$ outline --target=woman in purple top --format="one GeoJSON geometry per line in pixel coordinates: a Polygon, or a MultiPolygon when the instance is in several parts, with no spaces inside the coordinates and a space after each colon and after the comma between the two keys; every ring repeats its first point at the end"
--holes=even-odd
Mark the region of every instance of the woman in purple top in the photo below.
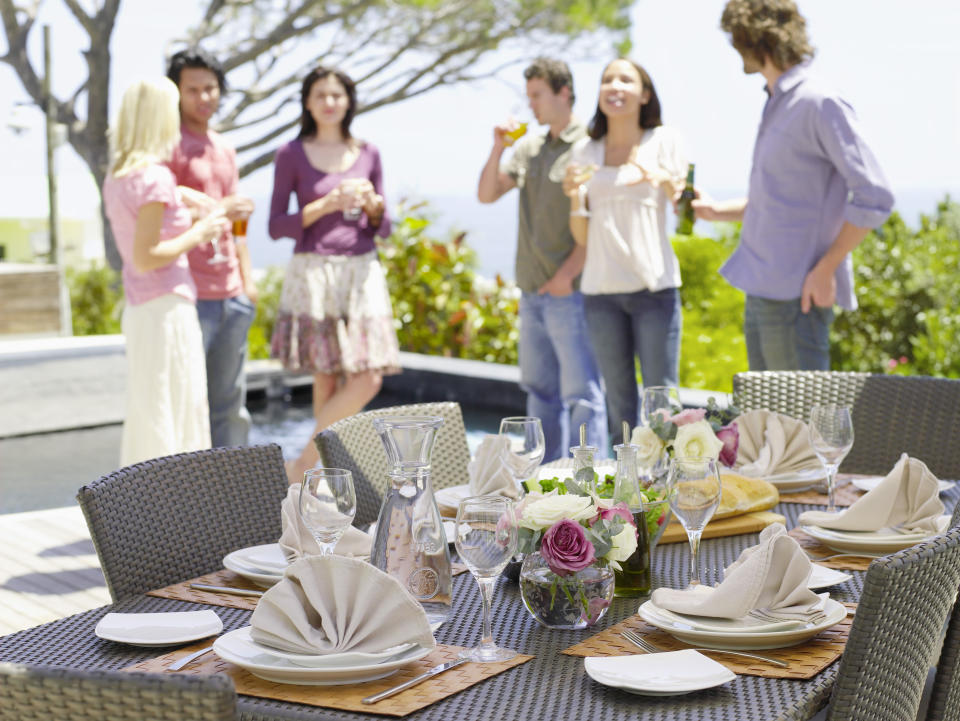
{"type": "MultiPolygon", "coordinates": [[[[391,228],[384,204],[380,155],[372,144],[353,138],[349,129],[356,110],[355,83],[341,71],[318,66],[304,79],[301,95],[302,112],[299,136],[277,151],[269,227],[271,238],[291,237],[297,242],[285,276],[271,350],[291,372],[314,374],[313,405],[316,427],[311,437],[337,420],[359,412],[380,390],[383,374],[400,373],[398,344],[385,276],[378,260],[374,235],[388,236],[391,228]],[[289,213],[290,194],[296,194],[297,210],[289,213]]],[[[318,451],[309,440],[298,458],[287,466],[289,481],[300,482],[303,472],[319,460],[318,451]]]]}

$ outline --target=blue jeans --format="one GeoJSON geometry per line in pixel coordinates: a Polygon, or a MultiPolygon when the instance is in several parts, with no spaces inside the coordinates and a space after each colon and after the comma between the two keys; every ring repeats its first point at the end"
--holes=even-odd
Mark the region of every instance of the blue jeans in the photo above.
{"type": "Polygon", "coordinates": [[[246,391],[244,367],[247,350],[247,335],[255,314],[255,308],[246,295],[242,295],[222,300],[197,300],[197,308],[203,339],[206,361],[211,437],[213,447],[243,445],[247,444],[250,425],[250,416],[244,405],[246,391]]]}
{"type": "Polygon", "coordinates": [[[606,415],[600,377],[587,335],[581,294],[576,292],[568,296],[541,295],[523,292],[520,302],[520,330],[519,353],[522,387],[527,393],[527,414],[541,418],[546,444],[544,463],[566,457],[570,446],[579,444],[579,426],[585,422],[587,427],[587,442],[606,452],[606,415]]]}
{"type": "Polygon", "coordinates": [[[590,337],[606,387],[608,416],[612,437],[620,438],[624,419],[632,428],[639,424],[639,392],[636,374],[635,358],[639,358],[644,386],[677,386],[682,323],[680,294],[675,287],[655,292],[645,291],[584,296],[584,304],[590,337]]]}
{"type": "Polygon", "coordinates": [[[834,315],[832,308],[821,308],[814,305],[806,315],[800,311],[800,298],[781,301],[746,295],[744,329],[750,371],[773,370],[830,370],[829,347],[829,331],[834,315]]]}

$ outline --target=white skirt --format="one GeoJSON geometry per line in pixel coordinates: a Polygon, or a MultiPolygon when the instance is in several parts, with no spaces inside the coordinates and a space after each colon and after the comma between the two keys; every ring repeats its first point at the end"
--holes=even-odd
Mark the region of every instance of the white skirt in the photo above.
{"type": "Polygon", "coordinates": [[[205,362],[202,337],[195,305],[180,295],[167,294],[141,304],[126,306],[122,318],[122,327],[126,340],[127,377],[126,382],[126,413],[122,436],[120,465],[125,466],[145,460],[177,453],[211,448],[205,362]]]}

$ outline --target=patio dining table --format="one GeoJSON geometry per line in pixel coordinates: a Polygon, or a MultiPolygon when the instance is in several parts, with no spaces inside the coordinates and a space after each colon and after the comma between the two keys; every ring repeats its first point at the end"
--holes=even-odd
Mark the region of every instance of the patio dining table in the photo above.
{"type": "MultiPolygon", "coordinates": [[[[517,584],[500,579],[494,599],[493,630],[497,643],[534,656],[533,660],[492,677],[408,716],[419,721],[511,719],[589,719],[614,721],[638,719],[742,721],[810,718],[829,700],[839,661],[809,680],[779,679],[740,674],[728,684],[696,693],[664,697],[640,696],[600,685],[586,675],[583,660],[559,652],[635,613],[641,599],[615,599],[606,617],[594,628],[581,631],[561,631],[540,627],[524,609],[517,584]]],[[[227,631],[248,625],[251,612],[147,596],[140,596],[0,638],[0,660],[88,669],[121,669],[169,651],[121,645],[95,637],[93,628],[108,611],[149,612],[215,609],[227,631]]],[[[481,602],[477,585],[469,573],[454,578],[453,614],[435,634],[439,643],[472,647],[478,639],[481,602]]],[[[242,720],[253,721],[280,719],[369,719],[373,716],[241,695],[237,702],[242,720]]],[[[653,586],[683,587],[688,578],[690,549],[685,542],[657,546],[653,554],[653,586]]],[[[702,541],[700,561],[708,580],[716,580],[719,570],[733,561],[744,547],[758,542],[758,533],[702,541]]],[[[864,572],[851,571],[852,579],[830,589],[832,599],[855,603],[861,594],[864,572]]],[[[781,503],[774,509],[787,518],[787,527],[793,527],[800,512],[821,507],[794,503],[781,503]]]]}

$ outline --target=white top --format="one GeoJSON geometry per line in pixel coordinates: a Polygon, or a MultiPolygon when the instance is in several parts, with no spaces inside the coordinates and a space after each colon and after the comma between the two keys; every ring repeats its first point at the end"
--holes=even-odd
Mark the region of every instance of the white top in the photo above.
{"type": "MultiPolygon", "coordinates": [[[[586,294],[628,293],[642,290],[657,291],[681,285],[680,268],[666,231],[666,219],[670,201],[667,192],[661,187],[654,188],[649,182],[639,182],[643,173],[632,163],[616,166],[604,166],[604,141],[584,138],[573,146],[571,162],[583,165],[595,164],[598,169],[587,183],[590,213],[585,264],[581,280],[581,291],[586,294]]],[[[687,163],[680,136],[675,130],[661,126],[644,132],[635,160],[648,171],[658,167],[665,169],[681,186],[686,177],[687,163]]]]}

